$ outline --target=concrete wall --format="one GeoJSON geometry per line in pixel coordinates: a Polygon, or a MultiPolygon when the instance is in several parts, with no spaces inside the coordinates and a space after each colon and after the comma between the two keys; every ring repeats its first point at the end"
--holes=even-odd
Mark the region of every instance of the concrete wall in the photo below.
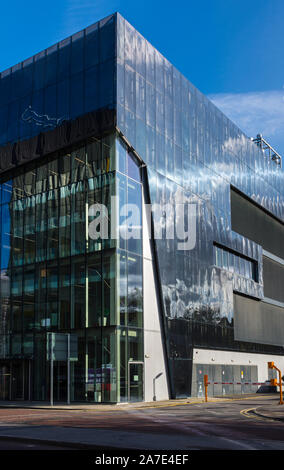
{"type": "Polygon", "coordinates": [[[144,379],[145,401],[153,401],[155,395],[157,400],[169,399],[169,395],[168,382],[166,364],[166,357],[164,349],[158,299],[154,273],[153,262],[149,237],[150,229],[147,223],[145,211],[143,207],[143,291],[144,329],[144,379]]]}
{"type": "Polygon", "coordinates": [[[257,366],[257,382],[265,382],[268,378],[268,362],[274,361],[276,366],[280,369],[283,376],[284,372],[284,356],[278,356],[259,354],[251,354],[238,352],[226,351],[207,350],[199,349],[194,349],[193,354],[193,364],[217,364],[240,365],[257,366]]]}

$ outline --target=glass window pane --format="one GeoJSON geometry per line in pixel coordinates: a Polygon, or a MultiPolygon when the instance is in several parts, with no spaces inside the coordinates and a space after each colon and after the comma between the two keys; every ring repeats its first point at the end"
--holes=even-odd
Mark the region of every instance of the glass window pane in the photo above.
{"type": "Polygon", "coordinates": [[[26,196],[30,196],[35,194],[36,190],[36,170],[34,169],[30,171],[29,171],[24,174],[24,193],[26,196]]]}
{"type": "Polygon", "coordinates": [[[80,31],[72,36],[71,57],[71,68],[70,73],[73,74],[80,72],[83,68],[84,50],[84,31],[80,31]]]}
{"type": "Polygon", "coordinates": [[[66,153],[68,154],[59,157],[59,166],[58,171],[59,169],[60,186],[64,186],[68,185],[71,181],[71,164],[72,160],[71,157],[71,153],[66,153]]]}
{"type": "Polygon", "coordinates": [[[69,95],[70,83],[69,78],[65,80],[57,83],[57,118],[61,120],[61,121],[70,119],[69,118],[70,110],[69,104],[70,105],[69,95]]]}
{"type": "Polygon", "coordinates": [[[70,77],[70,83],[70,119],[75,118],[82,114],[84,110],[84,101],[83,82],[84,78],[83,73],[78,74],[70,77]]]}
{"type": "Polygon", "coordinates": [[[127,153],[127,175],[132,178],[136,180],[136,181],[140,181],[140,172],[138,163],[133,155],[127,153]]]}
{"type": "Polygon", "coordinates": [[[58,159],[57,159],[50,161],[48,164],[48,185],[49,189],[54,189],[58,187],[59,183],[58,164],[58,159]]]}
{"type": "Polygon", "coordinates": [[[88,247],[87,245],[88,252],[98,251],[102,249],[102,242],[100,238],[94,240],[93,236],[90,236],[90,231],[92,222],[94,221],[96,217],[98,212],[94,213],[94,206],[97,204],[101,204],[102,198],[101,177],[92,178],[88,179],[88,247]]]}
{"type": "Polygon", "coordinates": [[[12,197],[13,185],[13,180],[9,180],[9,181],[3,183],[2,186],[2,204],[9,203],[12,197]]]}
{"type": "Polygon", "coordinates": [[[48,190],[48,165],[46,164],[43,165],[39,166],[36,171],[36,193],[42,193],[48,190]]]}
{"type": "Polygon", "coordinates": [[[218,247],[216,247],[217,253],[217,266],[219,267],[223,267],[222,250],[218,247]]]}
{"type": "Polygon", "coordinates": [[[127,210],[128,214],[127,223],[127,239],[127,250],[138,254],[142,254],[142,204],[141,185],[137,183],[132,180],[128,179],[127,184],[127,210]]]}
{"type": "Polygon", "coordinates": [[[239,258],[236,254],[234,257],[234,270],[235,274],[240,274],[240,267],[239,258]]]}
{"type": "Polygon", "coordinates": [[[34,324],[35,318],[34,320],[35,310],[35,285],[34,287],[35,279],[35,269],[34,264],[30,266],[25,268],[24,273],[23,299],[23,325],[24,329],[29,330],[34,328],[34,324]]]}
{"type": "Polygon", "coordinates": [[[224,269],[228,269],[229,264],[228,259],[228,251],[227,253],[224,249],[223,252],[223,265],[224,269]]]}
{"type": "Polygon", "coordinates": [[[139,327],[142,327],[143,320],[142,315],[142,259],[138,256],[128,254],[128,260],[127,258],[128,280],[128,303],[127,307],[128,315],[128,325],[139,327]]]}
{"type": "Polygon", "coordinates": [[[102,140],[102,163],[103,167],[102,167],[104,172],[108,172],[116,169],[115,164],[115,140],[113,135],[105,137],[102,140]]]}
{"type": "Polygon", "coordinates": [[[58,81],[62,80],[67,77],[70,73],[70,67],[71,45],[71,38],[67,38],[59,43],[58,56],[58,81]]]}
{"type": "Polygon", "coordinates": [[[101,319],[102,290],[102,277],[101,254],[99,253],[97,254],[89,255],[88,260],[88,306],[87,327],[99,326],[101,319]]]}
{"type": "Polygon", "coordinates": [[[126,160],[127,150],[125,144],[118,138],[116,141],[116,166],[119,172],[126,174],[126,160]]]}
{"type": "Polygon", "coordinates": [[[85,65],[86,69],[95,65],[98,64],[99,58],[99,40],[98,27],[98,23],[94,23],[96,24],[92,25],[86,29],[85,42],[85,65]]]}
{"type": "Polygon", "coordinates": [[[58,319],[59,321],[58,314],[58,266],[57,262],[53,262],[48,264],[47,273],[47,326],[54,329],[58,327],[58,319]]]}
{"type": "Polygon", "coordinates": [[[47,49],[46,52],[45,76],[45,83],[46,85],[51,84],[56,82],[57,76],[57,65],[58,45],[56,44],[47,49]]]}
{"type": "Polygon", "coordinates": [[[240,269],[240,275],[245,276],[245,260],[239,257],[240,269]]]}
{"type": "Polygon", "coordinates": [[[54,259],[58,257],[58,251],[59,239],[58,228],[59,206],[59,197],[58,190],[52,190],[48,192],[47,211],[47,227],[48,231],[47,244],[47,259],[54,259]]]}
{"type": "Polygon", "coordinates": [[[87,395],[88,401],[97,402],[102,402],[102,338],[100,329],[95,329],[89,328],[87,331],[86,347],[87,357],[86,355],[87,361],[88,375],[87,382],[87,395]]]}
{"type": "Polygon", "coordinates": [[[102,144],[100,139],[93,138],[93,142],[87,145],[87,176],[89,177],[93,177],[101,174],[102,172],[102,144]]]}
{"type": "Polygon", "coordinates": [[[116,182],[115,173],[108,173],[102,176],[102,204],[107,208],[108,220],[108,233],[106,238],[102,240],[103,249],[116,247],[116,240],[112,238],[111,234],[112,226],[111,228],[112,216],[112,196],[115,196],[116,192],[116,182]]]}
{"type": "Polygon", "coordinates": [[[129,361],[143,361],[143,331],[138,329],[129,329],[128,332],[128,341],[129,357],[129,361]]]}
{"type": "Polygon", "coordinates": [[[102,401],[107,402],[113,401],[114,403],[117,399],[117,395],[116,393],[117,387],[116,359],[117,343],[117,334],[115,329],[111,328],[103,328],[102,333],[102,401]]]}
{"type": "Polygon", "coordinates": [[[121,249],[125,250],[127,241],[127,215],[124,210],[124,208],[127,208],[127,178],[123,175],[117,174],[117,186],[116,193],[118,197],[119,203],[118,201],[118,206],[116,209],[118,213],[118,217],[117,218],[119,226],[119,242],[118,244],[121,249]]]}
{"type": "Polygon", "coordinates": [[[71,238],[72,242],[71,251],[71,255],[80,254],[85,252],[86,244],[86,196],[85,185],[82,181],[77,183],[73,183],[71,188],[72,198],[71,225],[71,238]]]}
{"type": "Polygon", "coordinates": [[[71,242],[71,226],[70,222],[71,216],[71,195],[69,187],[65,186],[60,188],[60,206],[59,229],[59,256],[62,257],[70,256],[71,242]]]}
{"type": "Polygon", "coordinates": [[[36,261],[46,261],[47,257],[47,232],[46,234],[47,226],[47,193],[45,193],[36,195],[36,261]]]}
{"type": "Polygon", "coordinates": [[[71,153],[73,154],[71,155],[72,161],[72,182],[82,181],[85,177],[86,169],[86,154],[85,147],[82,147],[71,153]]]}
{"type": "Polygon", "coordinates": [[[229,268],[230,272],[233,272],[234,270],[234,255],[231,253],[229,253],[229,268]]]}
{"type": "Polygon", "coordinates": [[[99,90],[98,86],[99,80],[99,66],[95,66],[85,71],[85,113],[91,112],[95,110],[99,107],[99,90]]]}
{"type": "Polygon", "coordinates": [[[118,254],[117,263],[117,306],[119,310],[119,321],[120,325],[127,325],[127,260],[126,253],[122,252],[118,254]]]}
{"type": "Polygon", "coordinates": [[[23,252],[23,236],[24,214],[24,207],[23,200],[17,200],[10,204],[12,215],[12,220],[11,227],[13,231],[12,233],[13,241],[13,262],[14,266],[19,266],[23,264],[24,253],[23,252]]]}
{"type": "Polygon", "coordinates": [[[71,307],[71,328],[82,328],[86,327],[86,319],[85,310],[86,294],[85,290],[86,284],[85,263],[85,259],[82,257],[77,258],[73,258],[72,263],[71,296],[72,300],[71,307]]]}
{"type": "Polygon", "coordinates": [[[35,328],[40,329],[45,329],[47,325],[46,324],[46,292],[47,282],[46,284],[47,276],[46,263],[41,263],[36,265],[35,288],[35,300],[36,304],[35,309],[35,328]]]}
{"type": "Polygon", "coordinates": [[[128,354],[127,333],[127,329],[117,329],[119,354],[117,358],[117,367],[119,380],[118,381],[118,394],[117,399],[122,402],[128,401],[128,354]]]}
{"type": "Polygon", "coordinates": [[[59,319],[58,323],[60,329],[70,328],[71,310],[71,288],[70,290],[71,282],[71,268],[69,260],[61,260],[59,267],[59,319]]]}
{"type": "Polygon", "coordinates": [[[108,252],[104,252],[102,260],[103,272],[103,295],[102,314],[101,325],[105,326],[117,324],[116,293],[116,253],[112,250],[108,252]]]}
{"type": "Polygon", "coordinates": [[[103,62],[113,57],[115,49],[115,23],[114,16],[111,16],[100,21],[99,26],[100,42],[99,40],[100,49],[99,54],[100,52],[100,60],[103,62]]]}
{"type": "Polygon", "coordinates": [[[35,236],[35,215],[36,207],[35,209],[36,201],[35,195],[31,197],[26,198],[25,203],[25,209],[24,222],[25,220],[24,229],[24,263],[27,264],[33,263],[35,260],[36,243],[35,236]]]}

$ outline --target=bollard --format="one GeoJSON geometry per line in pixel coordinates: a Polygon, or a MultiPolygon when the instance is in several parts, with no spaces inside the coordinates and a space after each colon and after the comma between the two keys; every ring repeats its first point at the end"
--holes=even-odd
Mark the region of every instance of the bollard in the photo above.
{"type": "MultiPolygon", "coordinates": [[[[278,384],[274,382],[273,385],[278,385],[280,388],[280,400],[279,404],[283,404],[282,384],[281,372],[274,364],[274,362],[268,362],[268,367],[271,369],[273,369],[277,370],[279,377],[279,382],[278,384]]],[[[272,379],[271,382],[276,380],[274,379],[272,379]]]]}
{"type": "Polygon", "coordinates": [[[209,401],[208,400],[208,375],[204,375],[204,379],[205,393],[205,402],[209,401]]]}

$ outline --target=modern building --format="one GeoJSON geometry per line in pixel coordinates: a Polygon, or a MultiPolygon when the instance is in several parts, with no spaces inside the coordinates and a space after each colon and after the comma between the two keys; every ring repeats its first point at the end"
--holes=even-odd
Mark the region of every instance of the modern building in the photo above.
{"type": "Polygon", "coordinates": [[[209,390],[210,395],[253,391],[258,387],[244,383],[268,380],[267,361],[274,361],[281,368],[284,364],[284,182],[281,158],[273,150],[268,156],[261,139],[252,141],[201,93],[121,16],[116,13],[1,73],[0,88],[1,267],[0,286],[0,400],[47,400],[87,402],[120,402],[184,397],[202,394],[204,372],[216,382],[239,382],[243,385],[216,385],[209,390]],[[149,203],[161,210],[149,212],[149,203]]]}

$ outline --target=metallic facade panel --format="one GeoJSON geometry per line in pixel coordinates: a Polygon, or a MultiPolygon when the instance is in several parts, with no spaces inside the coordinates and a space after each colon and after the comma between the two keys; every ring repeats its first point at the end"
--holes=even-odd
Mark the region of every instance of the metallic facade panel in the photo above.
{"type": "Polygon", "coordinates": [[[284,266],[276,262],[269,258],[264,256],[263,259],[263,272],[264,292],[264,296],[270,299],[273,299],[279,302],[284,303],[284,266]]]}
{"type": "Polygon", "coordinates": [[[242,341],[283,346],[284,330],[284,309],[280,307],[263,302],[251,299],[235,294],[234,297],[234,313],[235,325],[234,334],[235,340],[242,341]]]}

